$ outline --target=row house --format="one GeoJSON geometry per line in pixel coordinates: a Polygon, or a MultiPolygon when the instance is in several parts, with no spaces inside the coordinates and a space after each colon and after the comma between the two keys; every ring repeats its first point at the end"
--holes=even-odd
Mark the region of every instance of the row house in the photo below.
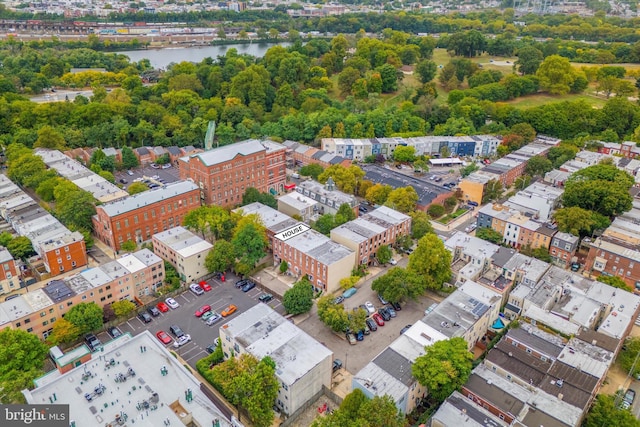
{"type": "Polygon", "coordinates": [[[262,224],[266,229],[269,247],[272,248],[275,235],[296,226],[299,222],[298,220],[292,218],[284,213],[258,202],[255,202],[235,209],[233,212],[240,212],[244,215],[256,215],[259,217],[262,224]]]}
{"type": "Polygon", "coordinates": [[[241,203],[244,192],[249,188],[255,188],[261,192],[276,195],[284,192],[284,186],[286,182],[286,149],[284,145],[267,140],[248,140],[179,158],[179,171],[181,179],[190,180],[197,185],[200,190],[202,202],[206,204],[214,204],[225,207],[237,206],[241,203]]]}
{"type": "Polygon", "coordinates": [[[317,164],[325,168],[338,164],[347,167],[351,166],[352,161],[335,154],[293,141],[288,140],[282,144],[287,147],[287,157],[288,163],[292,168],[297,167],[302,167],[311,164],[317,164]]]}
{"type": "Polygon", "coordinates": [[[195,183],[188,181],[178,181],[113,202],[96,206],[96,214],[92,218],[94,233],[100,240],[115,251],[119,251],[122,244],[127,241],[132,241],[138,244],[151,239],[152,235],[180,225],[185,215],[192,210],[200,206],[200,192],[195,183]]]}
{"type": "Polygon", "coordinates": [[[621,143],[603,142],[599,148],[597,152],[610,155],[616,155],[628,158],[633,158],[640,157],[640,149],[635,142],[631,141],[625,141],[621,143]]]}
{"type": "Polygon", "coordinates": [[[9,293],[21,287],[19,272],[19,268],[13,257],[6,248],[0,246],[0,295],[9,293]]]}
{"type": "Polygon", "coordinates": [[[180,226],[152,235],[154,253],[158,255],[168,262],[173,265],[182,281],[189,282],[197,281],[202,277],[209,273],[206,267],[205,262],[207,255],[214,245],[184,228],[180,226]]]}
{"type": "Polygon", "coordinates": [[[381,206],[373,211],[333,229],[330,234],[331,239],[347,247],[356,252],[356,263],[368,265],[375,262],[375,257],[379,248],[384,245],[393,245],[399,237],[409,235],[411,230],[411,217],[385,206],[381,206]]]}
{"type": "Polygon", "coordinates": [[[577,252],[579,244],[579,237],[573,235],[569,233],[561,232],[557,232],[553,237],[549,251],[553,263],[559,267],[566,268],[570,267],[577,252]]]}
{"type": "MultiPolygon", "coordinates": [[[[296,188],[297,192],[309,198],[318,202],[316,213],[317,215],[330,214],[335,214],[343,203],[351,207],[355,215],[358,216],[359,212],[358,208],[359,204],[355,196],[343,192],[338,190],[332,178],[330,177],[324,185],[312,180],[304,181],[300,182],[296,188]]],[[[279,204],[279,210],[281,205],[287,204],[284,201],[279,204]]],[[[282,209],[287,209],[284,205],[282,209]]]]}

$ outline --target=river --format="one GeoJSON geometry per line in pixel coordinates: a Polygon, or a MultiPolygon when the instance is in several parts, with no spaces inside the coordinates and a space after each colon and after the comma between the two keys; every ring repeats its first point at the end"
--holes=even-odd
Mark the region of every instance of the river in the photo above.
{"type": "Polygon", "coordinates": [[[127,55],[133,62],[137,62],[143,59],[148,59],[154,68],[166,69],[170,63],[177,63],[185,61],[190,62],[200,62],[205,58],[210,57],[214,59],[225,54],[229,49],[234,48],[241,54],[248,54],[257,57],[262,57],[268,49],[276,45],[287,47],[292,44],[287,42],[277,43],[255,43],[247,44],[233,44],[198,47],[183,47],[141,50],[127,51],[121,51],[116,53],[127,55]]]}

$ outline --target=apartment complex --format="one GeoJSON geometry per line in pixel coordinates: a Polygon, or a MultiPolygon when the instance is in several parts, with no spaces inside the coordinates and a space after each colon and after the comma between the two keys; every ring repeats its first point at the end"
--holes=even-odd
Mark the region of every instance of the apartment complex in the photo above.
{"type": "Polygon", "coordinates": [[[351,139],[329,138],[322,139],[322,150],[348,159],[361,161],[370,156],[382,155],[390,159],[398,146],[409,146],[414,147],[416,155],[439,156],[445,151],[454,156],[468,156],[489,157],[495,155],[501,140],[491,135],[475,135],[473,136],[428,136],[408,138],[395,137],[391,138],[351,139]]]}
{"type": "Polygon", "coordinates": [[[268,192],[274,195],[284,192],[284,186],[286,182],[286,149],[284,145],[267,140],[248,140],[180,158],[179,162],[180,177],[185,180],[189,179],[196,184],[200,191],[200,196],[204,203],[228,207],[239,205],[246,189],[252,187],[264,193],[268,192]]]}
{"type": "Polygon", "coordinates": [[[0,175],[0,215],[15,231],[18,235],[28,237],[35,251],[40,258],[46,272],[52,276],[86,266],[88,262],[84,238],[80,232],[72,232],[63,225],[4,175],[0,175]]]}
{"type": "Polygon", "coordinates": [[[302,221],[307,222],[311,220],[316,220],[319,216],[320,206],[319,202],[301,193],[296,191],[280,196],[278,199],[278,210],[283,213],[290,216],[298,215],[302,221]]]}
{"type": "Polygon", "coordinates": [[[197,281],[208,273],[205,263],[206,258],[213,245],[207,241],[180,226],[168,230],[153,235],[152,238],[154,253],[174,266],[182,281],[189,282],[197,281]]]}
{"type": "Polygon", "coordinates": [[[46,165],[50,168],[55,170],[61,176],[67,179],[77,186],[81,189],[90,193],[97,200],[102,203],[106,203],[124,198],[130,195],[127,192],[89,169],[76,160],[69,157],[58,150],[36,149],[35,154],[41,157],[46,165]]]}
{"type": "Polygon", "coordinates": [[[0,329],[4,328],[21,329],[34,334],[40,338],[45,338],[51,333],[54,321],[62,317],[71,307],[82,302],[93,302],[101,306],[124,299],[133,300],[137,297],[152,294],[164,279],[164,262],[149,250],[145,249],[135,253],[127,255],[98,267],[85,270],[77,274],[60,279],[54,279],[41,289],[34,290],[0,304],[0,329]]]}
{"type": "Polygon", "coordinates": [[[275,405],[286,414],[291,415],[305,408],[305,404],[325,387],[331,389],[333,352],[265,304],[260,303],[239,315],[219,328],[222,347],[225,358],[246,353],[253,355],[259,360],[269,355],[276,364],[276,376],[280,384],[275,405]]]}
{"type": "Polygon", "coordinates": [[[218,401],[212,399],[206,389],[177,358],[147,330],[135,336],[125,334],[103,345],[103,351],[98,354],[87,356],[88,347],[83,346],[61,357],[65,359],[77,360],[77,365],[65,372],[53,371],[35,380],[36,389],[22,391],[28,404],[65,404],[69,406],[70,426],[106,426],[136,425],[151,426],[187,425],[231,427],[233,422],[224,415],[227,409],[218,407],[218,401]],[[122,375],[136,385],[120,385],[113,381],[118,375],[122,375]],[[79,358],[81,351],[85,356],[79,358]]]}
{"type": "Polygon", "coordinates": [[[366,265],[375,263],[375,257],[379,248],[385,245],[393,245],[399,237],[410,234],[411,228],[411,217],[385,206],[381,206],[371,212],[331,230],[330,236],[332,240],[345,246],[356,253],[356,263],[366,265]]]}
{"type": "Polygon", "coordinates": [[[140,243],[151,239],[152,235],[169,229],[182,224],[183,217],[190,211],[200,206],[200,193],[198,187],[191,181],[179,181],[158,188],[133,195],[117,201],[96,206],[96,214],[92,219],[95,235],[103,242],[115,251],[119,251],[122,243],[130,240],[136,243],[140,243]]]}

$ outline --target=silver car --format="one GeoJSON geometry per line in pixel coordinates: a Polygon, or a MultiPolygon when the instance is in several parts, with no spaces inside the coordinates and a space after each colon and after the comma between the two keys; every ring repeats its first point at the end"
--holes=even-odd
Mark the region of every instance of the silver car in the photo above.
{"type": "Polygon", "coordinates": [[[178,338],[174,341],[173,347],[178,348],[186,344],[190,341],[191,341],[191,338],[189,334],[186,334],[178,338]]]}

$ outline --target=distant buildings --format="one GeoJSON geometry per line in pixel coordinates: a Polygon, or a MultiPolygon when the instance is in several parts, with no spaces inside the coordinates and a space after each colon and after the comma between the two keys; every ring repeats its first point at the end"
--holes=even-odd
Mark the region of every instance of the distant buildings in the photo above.
{"type": "Polygon", "coordinates": [[[53,371],[35,380],[36,389],[22,391],[28,404],[67,404],[70,410],[70,425],[84,426],[111,425],[173,426],[188,425],[211,426],[217,420],[221,427],[231,427],[231,421],[224,415],[228,410],[218,407],[216,401],[209,396],[209,392],[178,359],[147,330],[135,336],[125,334],[105,344],[104,351],[89,357],[85,345],[59,358],[77,360],[77,365],[64,373],[53,371]],[[119,384],[113,380],[120,375],[127,380],[127,384],[119,384]]]}
{"type": "Polygon", "coordinates": [[[276,404],[280,410],[290,415],[296,412],[325,387],[331,388],[333,354],[330,350],[265,304],[260,303],[240,314],[220,328],[220,339],[225,358],[235,355],[248,353],[259,359],[269,355],[276,365],[276,376],[280,384],[276,404]]]}
{"type": "Polygon", "coordinates": [[[287,159],[291,167],[300,167],[312,164],[318,164],[325,168],[326,168],[335,164],[340,164],[348,168],[352,164],[351,160],[345,158],[341,156],[334,154],[303,144],[293,141],[284,141],[283,145],[287,146],[287,159]]]}
{"type": "Polygon", "coordinates": [[[186,156],[179,159],[180,179],[189,180],[195,183],[200,190],[200,196],[204,203],[228,207],[239,205],[246,189],[252,187],[264,193],[278,194],[284,192],[284,187],[286,180],[286,162],[285,157],[286,149],[284,145],[267,140],[248,140],[213,149],[202,153],[186,156]]]}
{"type": "Polygon", "coordinates": [[[123,243],[130,240],[138,244],[151,238],[153,234],[181,225],[184,216],[190,211],[200,206],[200,193],[197,186],[193,182],[187,181],[178,181],[158,188],[133,195],[117,201],[96,206],[96,215],[92,218],[95,235],[103,242],[115,251],[119,251],[123,243]]]}
{"type": "Polygon", "coordinates": [[[208,274],[205,262],[206,257],[213,246],[212,244],[180,226],[152,235],[152,239],[154,253],[173,265],[182,281],[189,282],[197,281],[202,277],[208,274]]]}

